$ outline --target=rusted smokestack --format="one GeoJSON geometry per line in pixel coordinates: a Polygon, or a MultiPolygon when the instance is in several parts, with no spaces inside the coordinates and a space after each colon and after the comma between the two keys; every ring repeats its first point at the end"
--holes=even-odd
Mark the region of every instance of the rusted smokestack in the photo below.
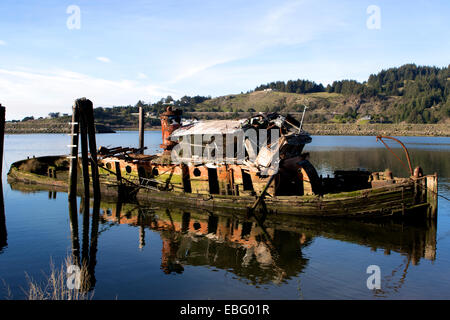
{"type": "Polygon", "coordinates": [[[182,111],[178,109],[174,110],[173,111],[172,106],[168,106],[165,112],[160,115],[161,122],[162,138],[163,143],[159,146],[164,150],[164,153],[169,153],[176,144],[176,142],[170,141],[169,137],[172,133],[174,131],[181,126],[181,117],[182,111]]]}

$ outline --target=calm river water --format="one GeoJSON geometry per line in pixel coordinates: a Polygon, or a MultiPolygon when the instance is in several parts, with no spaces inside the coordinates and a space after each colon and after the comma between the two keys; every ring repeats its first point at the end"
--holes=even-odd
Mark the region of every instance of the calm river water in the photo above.
{"type": "MultiPolygon", "coordinates": [[[[262,227],[253,221],[230,215],[215,215],[206,211],[156,206],[143,208],[136,205],[102,201],[98,226],[92,220],[88,225],[78,213],[78,226],[81,256],[91,261],[91,275],[95,280],[94,299],[419,299],[450,299],[450,203],[439,197],[437,225],[408,225],[393,223],[336,222],[298,219],[286,221],[269,219],[262,227]],[[368,265],[379,265],[381,272],[381,290],[373,291],[366,287],[368,265]]],[[[2,179],[5,206],[6,234],[0,225],[0,298],[8,297],[4,284],[9,285],[13,299],[23,299],[27,287],[26,274],[39,281],[49,272],[51,260],[58,267],[70,253],[74,245],[69,216],[67,194],[35,190],[26,186],[10,185],[6,182],[6,174],[12,162],[31,156],[68,154],[69,136],[60,134],[36,134],[32,135],[6,135],[5,140],[5,154],[2,179]]],[[[304,149],[311,152],[311,161],[322,174],[332,174],[334,170],[364,168],[368,170],[382,170],[389,167],[398,177],[408,173],[394,156],[372,137],[334,136],[313,136],[313,142],[304,149]]],[[[450,199],[450,138],[414,137],[400,138],[409,149],[413,164],[422,166],[425,173],[439,173],[439,193],[450,199]]],[[[135,131],[97,135],[97,144],[105,146],[137,146],[138,136],[135,131]]],[[[147,154],[157,152],[161,137],[159,132],[146,132],[147,154]]],[[[403,155],[398,146],[390,143],[397,153],[403,155]]]]}

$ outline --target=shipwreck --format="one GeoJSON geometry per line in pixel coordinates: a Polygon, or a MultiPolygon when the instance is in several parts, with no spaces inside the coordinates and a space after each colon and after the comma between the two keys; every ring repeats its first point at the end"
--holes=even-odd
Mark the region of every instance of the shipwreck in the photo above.
{"type": "MultiPolygon", "coordinates": [[[[425,175],[420,167],[412,168],[406,148],[405,149],[409,167],[409,176],[405,178],[395,176],[388,170],[373,172],[362,170],[336,171],[333,177],[320,176],[309,159],[309,153],[304,150],[306,145],[312,143],[312,138],[303,128],[303,119],[299,121],[291,116],[274,113],[261,113],[242,120],[184,120],[181,111],[168,106],[165,112],[161,114],[162,141],[160,154],[144,155],[143,135],[141,131],[140,148],[124,147],[101,147],[90,153],[90,160],[79,159],[77,150],[72,150],[72,155],[47,156],[19,161],[12,165],[8,174],[9,181],[27,183],[51,187],[61,191],[68,190],[74,166],[84,168],[83,173],[72,186],[80,195],[93,174],[98,177],[101,194],[117,196],[126,201],[137,201],[141,203],[159,202],[211,209],[252,213],[258,211],[273,214],[319,217],[352,218],[418,218],[435,219],[437,214],[437,174],[425,175]]],[[[77,148],[78,136],[76,131],[73,135],[73,148],[77,148]]],[[[377,137],[383,141],[387,137],[377,137]]]]}

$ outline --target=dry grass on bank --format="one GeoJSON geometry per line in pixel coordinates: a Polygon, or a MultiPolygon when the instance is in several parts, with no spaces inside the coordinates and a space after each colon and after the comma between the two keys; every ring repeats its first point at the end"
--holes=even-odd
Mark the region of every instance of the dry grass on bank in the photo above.
{"type": "Polygon", "coordinates": [[[69,266],[74,264],[73,260],[69,255],[58,269],[51,260],[50,265],[50,274],[45,275],[45,280],[38,282],[26,274],[28,284],[28,288],[24,290],[27,300],[88,300],[92,299],[94,293],[82,289],[89,287],[89,282],[84,279],[90,279],[86,265],[81,267],[81,289],[69,289],[67,283],[67,269],[69,266]]]}

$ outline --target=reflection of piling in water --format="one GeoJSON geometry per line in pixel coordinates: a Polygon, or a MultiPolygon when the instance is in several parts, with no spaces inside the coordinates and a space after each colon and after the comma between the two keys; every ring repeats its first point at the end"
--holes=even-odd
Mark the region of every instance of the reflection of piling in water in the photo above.
{"type": "Polygon", "coordinates": [[[436,259],[436,242],[437,220],[427,220],[427,226],[426,230],[422,233],[418,234],[414,236],[415,240],[411,245],[410,253],[408,255],[413,265],[418,265],[421,258],[433,261],[436,259]]]}
{"type": "Polygon", "coordinates": [[[425,233],[425,241],[424,258],[433,261],[436,259],[436,247],[437,243],[436,239],[437,229],[437,221],[429,221],[428,223],[428,227],[425,233]]]}
{"type": "Polygon", "coordinates": [[[99,230],[100,208],[100,199],[94,198],[92,218],[91,237],[90,241],[89,254],[88,275],[89,273],[89,289],[94,288],[96,283],[95,273],[95,269],[97,261],[96,259],[97,255],[98,239],[99,230]]]}
{"type": "Polygon", "coordinates": [[[184,233],[188,231],[189,230],[190,218],[190,213],[188,212],[183,212],[182,217],[182,224],[181,231],[184,233]]]}
{"type": "Polygon", "coordinates": [[[78,227],[77,206],[76,198],[69,201],[69,210],[70,224],[72,243],[72,257],[75,264],[81,268],[81,289],[84,293],[94,288],[96,282],[95,273],[96,259],[98,238],[98,234],[100,213],[100,201],[94,198],[92,216],[90,240],[89,237],[89,221],[90,203],[83,200],[82,210],[83,214],[82,243],[81,258],[80,255],[80,244],[78,227]],[[86,223],[86,216],[88,221],[86,223]]]}
{"type": "Polygon", "coordinates": [[[56,199],[57,195],[57,192],[55,191],[49,191],[48,194],[48,199],[56,199]]]}
{"type": "Polygon", "coordinates": [[[83,219],[82,220],[82,226],[83,224],[82,233],[82,253],[81,257],[82,259],[81,261],[83,265],[86,265],[89,259],[88,260],[89,250],[89,228],[90,210],[89,197],[85,197],[81,199],[80,207],[80,211],[82,214],[83,219]]]}
{"type": "Polygon", "coordinates": [[[77,205],[76,198],[69,200],[69,220],[71,236],[72,248],[72,255],[74,263],[79,266],[80,264],[80,254],[79,249],[80,251],[79,235],[78,226],[77,205]]]}
{"type": "Polygon", "coordinates": [[[144,219],[142,211],[139,209],[138,219],[139,231],[139,249],[143,249],[145,245],[145,232],[144,219]]]}
{"type": "Polygon", "coordinates": [[[2,249],[2,248],[6,246],[7,246],[7,234],[6,221],[4,203],[3,193],[3,189],[1,179],[0,181],[0,253],[2,249]]]}
{"type": "Polygon", "coordinates": [[[122,207],[122,202],[120,201],[119,200],[116,204],[115,210],[115,214],[116,220],[119,224],[120,222],[121,213],[122,207]]]}

